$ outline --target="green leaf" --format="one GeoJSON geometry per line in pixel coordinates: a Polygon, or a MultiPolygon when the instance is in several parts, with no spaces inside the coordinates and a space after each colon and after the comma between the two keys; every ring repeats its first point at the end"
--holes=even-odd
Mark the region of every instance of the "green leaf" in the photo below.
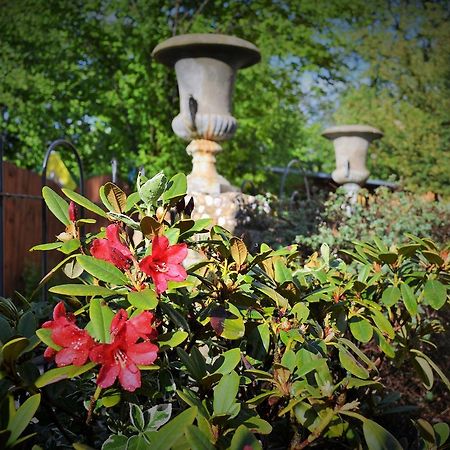
{"type": "Polygon", "coordinates": [[[164,174],[160,172],[150,179],[141,184],[141,179],[140,175],[138,176],[137,185],[138,192],[140,197],[147,206],[155,206],[158,200],[163,193],[167,182],[167,179],[164,174]]]}
{"type": "Polygon", "coordinates": [[[82,366],[78,366],[70,365],[68,366],[55,368],[43,373],[35,382],[35,387],[40,388],[55,383],[62,380],[67,379],[73,378],[82,374],[92,369],[97,364],[91,362],[82,366]]]}
{"type": "Polygon", "coordinates": [[[289,306],[288,300],[282,296],[277,292],[273,289],[259,282],[254,281],[256,282],[253,283],[253,287],[258,290],[264,294],[276,303],[279,308],[288,308],[289,306]]]}
{"type": "Polygon", "coordinates": [[[111,435],[103,444],[101,448],[101,450],[124,450],[126,447],[128,439],[128,437],[123,435],[111,435]]]}
{"type": "Polygon", "coordinates": [[[57,219],[65,225],[69,225],[71,222],[69,218],[68,210],[69,206],[67,202],[50,188],[48,186],[44,186],[42,190],[42,195],[44,199],[46,204],[49,209],[57,219]]]}
{"type": "Polygon", "coordinates": [[[378,256],[381,261],[388,264],[393,264],[397,261],[398,257],[399,256],[395,253],[380,253],[378,256]]]}
{"type": "Polygon", "coordinates": [[[185,436],[188,443],[191,449],[200,450],[215,450],[215,448],[209,440],[207,436],[197,427],[193,425],[189,425],[186,429],[186,432],[185,436]]]}
{"type": "Polygon", "coordinates": [[[55,286],[50,288],[49,291],[56,294],[74,296],[97,296],[106,297],[114,295],[118,295],[118,291],[111,290],[101,286],[94,285],[72,284],[67,284],[55,286]]]}
{"type": "Polygon", "coordinates": [[[292,281],[292,272],[286,265],[282,258],[278,258],[274,260],[274,268],[275,276],[274,274],[275,280],[276,282],[281,285],[285,283],[285,282],[289,282],[292,281]]]}
{"type": "Polygon", "coordinates": [[[89,332],[94,338],[102,343],[110,343],[110,327],[112,320],[114,316],[114,312],[100,299],[95,298],[91,300],[89,308],[90,323],[89,332]]]}
{"type": "Polygon", "coordinates": [[[139,431],[144,431],[145,427],[144,415],[143,412],[138,405],[131,403],[130,404],[130,416],[131,424],[139,431]]]}
{"type": "Polygon", "coordinates": [[[30,310],[21,316],[17,325],[17,332],[23,336],[30,338],[35,334],[37,323],[36,317],[34,313],[30,310]]]}
{"type": "Polygon", "coordinates": [[[439,310],[445,303],[447,299],[447,287],[437,280],[428,280],[425,284],[424,291],[424,295],[426,303],[436,310],[439,310]]]}
{"type": "Polygon", "coordinates": [[[236,430],[233,436],[229,450],[243,450],[245,447],[245,450],[262,450],[262,446],[253,434],[249,431],[247,427],[241,424],[236,430]]]}
{"type": "Polygon", "coordinates": [[[64,265],[62,270],[68,278],[75,279],[79,277],[83,272],[84,271],[80,264],[75,260],[77,259],[73,259],[64,264],[64,265]]]}
{"type": "Polygon", "coordinates": [[[85,270],[96,278],[102,281],[115,285],[127,285],[129,282],[128,278],[116,267],[111,263],[91,256],[81,255],[77,257],[77,261],[81,266],[85,270]]]}
{"type": "Polygon", "coordinates": [[[169,180],[166,191],[162,194],[162,198],[165,203],[175,204],[180,198],[185,196],[187,191],[187,181],[186,176],[182,173],[178,173],[169,180]]]}
{"type": "Polygon", "coordinates": [[[167,350],[165,349],[171,348],[169,349],[176,347],[186,340],[189,334],[185,331],[179,330],[178,331],[162,334],[158,336],[158,344],[160,347],[160,351],[167,350]]]}
{"type": "Polygon", "coordinates": [[[366,343],[370,341],[373,335],[373,328],[369,321],[359,316],[354,316],[348,320],[350,330],[353,336],[359,341],[363,343],[366,343]]]}
{"type": "Polygon", "coordinates": [[[125,212],[129,212],[135,205],[135,204],[139,203],[140,199],[140,196],[138,192],[134,192],[128,196],[126,201],[125,212]]]}
{"type": "Polygon", "coordinates": [[[364,437],[366,441],[367,445],[370,450],[403,450],[403,449],[399,442],[395,438],[392,434],[391,434],[384,428],[372,420],[367,419],[363,421],[363,429],[364,437]]]}
{"type": "Polygon", "coordinates": [[[67,189],[62,189],[63,193],[70,199],[81,206],[90,211],[102,217],[107,218],[107,213],[98,206],[83,196],[74,191],[67,189]]]}
{"type": "Polygon", "coordinates": [[[433,371],[427,360],[417,355],[414,359],[415,365],[415,369],[427,390],[432,389],[434,382],[434,378],[433,371]]]}
{"type": "Polygon", "coordinates": [[[359,378],[366,379],[369,377],[369,373],[367,369],[360,364],[358,362],[348,351],[343,348],[339,348],[339,359],[343,367],[349,372],[359,378]]]}
{"type": "Polygon", "coordinates": [[[10,419],[7,428],[11,433],[7,442],[7,446],[14,444],[22,433],[26,428],[35,414],[39,406],[41,398],[41,394],[35,394],[26,400],[19,408],[16,412],[10,419]]]}
{"type": "Polygon", "coordinates": [[[193,406],[181,413],[165,425],[157,432],[152,436],[150,450],[166,450],[171,448],[184,434],[188,426],[193,424],[198,412],[197,407],[193,406]]]}
{"type": "Polygon", "coordinates": [[[169,404],[164,404],[156,405],[147,410],[146,413],[150,417],[146,426],[146,431],[151,431],[156,430],[169,421],[172,413],[172,404],[168,403],[169,404]]]}
{"type": "Polygon", "coordinates": [[[0,345],[8,341],[12,336],[13,335],[13,331],[9,323],[5,318],[0,315],[0,345]]]}
{"type": "Polygon", "coordinates": [[[31,248],[30,251],[42,251],[53,250],[61,247],[64,244],[61,242],[52,242],[54,243],[50,243],[37,245],[31,248]]]}
{"type": "Polygon", "coordinates": [[[158,305],[158,298],[156,292],[152,289],[148,288],[141,291],[130,291],[128,294],[128,300],[131,305],[139,309],[144,310],[150,310],[155,309],[158,305]]]}
{"type": "Polygon", "coordinates": [[[223,375],[217,386],[214,388],[214,392],[213,405],[214,415],[218,416],[227,414],[229,412],[236,402],[236,396],[238,392],[240,379],[239,375],[233,370],[231,373],[223,375]]]}
{"type": "Polygon", "coordinates": [[[227,374],[234,370],[241,360],[241,352],[239,348],[234,348],[221,354],[216,364],[218,363],[221,365],[213,373],[227,374]]]}
{"type": "Polygon", "coordinates": [[[380,311],[374,309],[372,310],[371,311],[372,317],[378,329],[387,334],[390,339],[393,339],[395,335],[395,332],[390,322],[389,321],[380,311]]]}
{"type": "Polygon", "coordinates": [[[440,377],[443,382],[450,391],[450,381],[447,377],[435,362],[425,354],[424,353],[420,351],[415,349],[411,349],[411,353],[414,353],[418,355],[427,361],[429,364],[440,377]]]}
{"type": "Polygon", "coordinates": [[[401,293],[403,301],[407,310],[412,317],[416,315],[417,313],[417,303],[415,294],[411,287],[405,283],[402,283],[400,286],[401,293]]]}
{"type": "Polygon", "coordinates": [[[81,244],[79,239],[71,239],[67,241],[63,243],[63,244],[58,250],[65,254],[70,254],[79,248],[81,244]]]}
{"type": "Polygon", "coordinates": [[[437,439],[438,448],[444,445],[448,439],[450,434],[450,428],[448,424],[444,422],[441,422],[434,425],[433,426],[437,439]]]}
{"type": "Polygon", "coordinates": [[[3,364],[9,366],[13,365],[22,352],[26,349],[30,342],[27,338],[23,337],[20,337],[13,339],[4,344],[1,348],[1,355],[3,360],[3,364]]]}
{"type": "Polygon", "coordinates": [[[395,286],[388,286],[384,291],[382,295],[381,301],[387,306],[389,307],[394,305],[400,298],[401,297],[401,293],[399,288],[395,286]]]}
{"type": "Polygon", "coordinates": [[[140,434],[131,436],[128,440],[126,446],[126,450],[147,450],[151,448],[150,443],[148,437],[146,437],[145,432],[144,434],[140,434]]]}

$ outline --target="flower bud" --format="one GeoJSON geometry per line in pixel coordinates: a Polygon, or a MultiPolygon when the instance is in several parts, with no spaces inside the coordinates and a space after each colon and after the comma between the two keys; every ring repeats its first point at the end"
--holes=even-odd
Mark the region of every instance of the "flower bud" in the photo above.
{"type": "Polygon", "coordinates": [[[69,219],[73,222],[75,222],[77,219],[77,207],[76,205],[72,200],[69,205],[69,211],[68,209],[69,215],[69,219]]]}

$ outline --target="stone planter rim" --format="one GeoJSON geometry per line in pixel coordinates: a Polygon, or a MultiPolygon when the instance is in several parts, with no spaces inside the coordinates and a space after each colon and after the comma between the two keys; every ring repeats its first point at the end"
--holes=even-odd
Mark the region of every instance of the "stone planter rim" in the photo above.
{"type": "Polygon", "coordinates": [[[159,62],[171,67],[173,67],[177,61],[184,58],[209,57],[222,60],[227,63],[232,65],[238,69],[248,67],[257,63],[261,60],[261,55],[259,49],[253,44],[243,39],[229,35],[206,33],[194,33],[175,36],[168,39],[157,45],[152,52],[152,56],[159,62]]]}
{"type": "Polygon", "coordinates": [[[341,137],[346,137],[355,136],[364,138],[370,141],[381,138],[384,134],[379,130],[371,126],[365,125],[342,125],[338,126],[329,127],[320,134],[324,137],[331,140],[341,137]]]}

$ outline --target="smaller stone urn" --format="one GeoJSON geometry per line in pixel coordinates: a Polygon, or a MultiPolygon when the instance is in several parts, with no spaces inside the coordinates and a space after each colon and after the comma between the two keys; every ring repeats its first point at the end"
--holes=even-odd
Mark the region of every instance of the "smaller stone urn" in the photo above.
{"type": "Polygon", "coordinates": [[[188,188],[190,192],[217,194],[236,190],[225,178],[218,174],[216,167],[216,154],[222,149],[219,142],[230,139],[236,131],[237,121],[231,114],[233,89],[237,70],[260,62],[260,52],[253,44],[237,37],[217,34],[188,34],[173,37],[156,46],[152,54],[157,61],[175,68],[179,90],[180,104],[180,113],[172,120],[172,128],[177,135],[187,141],[191,141],[186,150],[193,158],[193,167],[188,179],[188,188]]]}
{"type": "Polygon", "coordinates": [[[342,185],[349,193],[358,191],[361,186],[365,183],[369,176],[369,172],[366,166],[367,153],[370,142],[382,137],[383,133],[377,129],[366,125],[343,125],[328,128],[321,134],[326,138],[333,141],[335,150],[336,168],[332,173],[332,177],[335,182],[342,185]]]}

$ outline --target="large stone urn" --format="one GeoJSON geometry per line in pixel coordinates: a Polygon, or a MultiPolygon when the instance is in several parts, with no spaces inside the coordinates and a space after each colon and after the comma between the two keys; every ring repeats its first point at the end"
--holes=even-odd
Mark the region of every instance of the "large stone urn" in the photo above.
{"type": "Polygon", "coordinates": [[[222,149],[219,142],[230,139],[236,131],[237,121],[232,115],[232,97],[237,70],[258,63],[260,59],[260,52],[253,44],[237,37],[217,34],[189,34],[172,37],[156,46],[152,54],[157,61],[175,68],[178,83],[180,102],[180,113],[172,120],[172,128],[179,137],[190,142],[186,149],[193,159],[193,167],[188,179],[188,190],[192,193],[218,194],[237,190],[224,177],[218,174],[216,167],[216,154],[222,149]]]}
{"type": "Polygon", "coordinates": [[[335,151],[336,167],[331,176],[335,182],[342,185],[350,193],[358,191],[361,186],[365,183],[369,176],[369,172],[366,166],[367,154],[369,145],[372,141],[382,137],[383,133],[377,129],[366,125],[344,125],[327,128],[321,135],[333,142],[335,151]]]}

